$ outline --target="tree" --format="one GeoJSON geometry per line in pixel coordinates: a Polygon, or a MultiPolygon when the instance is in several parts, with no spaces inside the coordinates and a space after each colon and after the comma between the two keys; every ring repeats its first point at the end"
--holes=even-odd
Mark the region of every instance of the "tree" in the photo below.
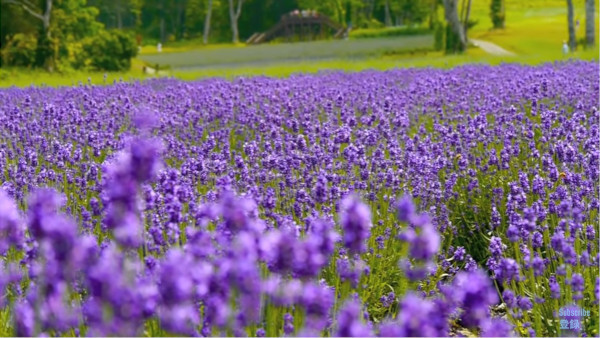
{"type": "MultiPolygon", "coordinates": [[[[39,30],[40,23],[36,20],[31,20],[30,14],[26,12],[19,6],[10,5],[0,0],[0,46],[5,47],[7,42],[11,39],[11,37],[17,34],[25,34],[35,36],[39,30]]],[[[37,46],[37,38],[36,41],[37,46]]]]}
{"type": "Polygon", "coordinates": [[[99,10],[98,21],[102,22],[108,28],[113,28],[124,29],[137,27],[136,26],[143,0],[87,0],[87,6],[95,7],[99,10]]]}
{"type": "Polygon", "coordinates": [[[95,7],[87,6],[86,0],[61,0],[54,3],[52,16],[53,20],[51,27],[54,51],[54,65],[57,71],[61,71],[69,69],[73,67],[78,68],[84,67],[81,62],[84,52],[82,49],[82,42],[87,38],[96,36],[104,30],[104,25],[97,20],[99,10],[95,7]]]}
{"type": "Polygon", "coordinates": [[[408,22],[412,24],[415,23],[421,23],[425,21],[429,15],[430,6],[427,1],[417,0],[403,0],[402,3],[404,3],[404,8],[408,16],[408,22]]]}
{"type": "Polygon", "coordinates": [[[171,1],[167,0],[143,0],[142,17],[142,25],[146,34],[158,39],[163,45],[167,39],[167,20],[170,18],[169,13],[169,9],[173,9],[171,1]]]}
{"type": "Polygon", "coordinates": [[[586,24],[585,22],[586,27],[585,32],[586,30],[586,46],[594,46],[595,42],[595,0],[586,0],[585,6],[586,12],[586,24]]]}
{"type": "Polygon", "coordinates": [[[504,4],[504,0],[491,0],[490,7],[490,15],[494,29],[501,29],[505,28],[505,17],[504,4]]]}
{"type": "Polygon", "coordinates": [[[127,4],[122,0],[115,0],[109,3],[113,4],[112,5],[112,11],[114,14],[116,23],[115,24],[116,28],[121,29],[123,28],[123,15],[127,10],[127,4]]]}
{"type": "MultiPolygon", "coordinates": [[[[347,24],[346,7],[350,6],[351,10],[358,8],[353,6],[356,1],[350,0],[299,0],[297,3],[299,9],[308,9],[315,10],[321,14],[328,16],[333,20],[343,25],[347,24]]],[[[358,22],[355,22],[352,13],[349,13],[353,28],[358,26],[358,22]]],[[[363,13],[368,21],[371,19],[363,13]]],[[[369,6],[368,2],[365,6],[369,6]]],[[[372,1],[374,5],[375,0],[372,1]]]]}
{"type": "Polygon", "coordinates": [[[431,29],[435,29],[437,24],[438,24],[438,9],[439,1],[437,0],[429,0],[428,2],[428,6],[429,28],[431,29]]]}
{"type": "Polygon", "coordinates": [[[203,39],[203,43],[206,45],[208,42],[209,33],[210,29],[210,23],[212,12],[212,6],[213,0],[208,0],[207,8],[206,12],[206,16],[204,24],[203,39]]]}
{"type": "Polygon", "coordinates": [[[464,2],[463,0],[463,5],[462,12],[464,13],[462,17],[463,26],[465,38],[465,41],[468,41],[468,36],[469,20],[472,0],[465,0],[464,2]],[[465,6],[465,1],[467,2],[465,6]]]}
{"type": "Polygon", "coordinates": [[[3,3],[19,6],[32,16],[42,21],[41,31],[38,40],[36,56],[36,60],[48,70],[53,71],[53,55],[51,43],[50,28],[50,23],[52,10],[53,0],[46,0],[42,4],[42,8],[35,5],[28,0],[2,0],[3,3]]]}
{"type": "Polygon", "coordinates": [[[576,48],[576,37],[574,24],[574,20],[573,15],[574,17],[573,1],[571,0],[567,0],[567,8],[568,30],[569,38],[568,42],[569,48],[573,52],[576,48]]]}
{"type": "Polygon", "coordinates": [[[172,0],[172,3],[169,4],[169,8],[171,21],[171,31],[173,35],[176,39],[180,39],[184,36],[185,30],[185,9],[188,4],[186,0],[172,0]]]}
{"type": "Polygon", "coordinates": [[[458,52],[462,52],[466,49],[466,45],[467,45],[465,36],[464,27],[459,18],[458,13],[458,0],[443,0],[444,7],[445,17],[447,23],[446,46],[446,51],[455,53],[458,52]]]}
{"type": "Polygon", "coordinates": [[[345,7],[343,3],[344,0],[335,0],[335,5],[337,20],[345,26],[347,23],[346,21],[345,23],[346,15],[346,11],[345,7]]]}
{"type": "Polygon", "coordinates": [[[390,5],[389,0],[385,0],[385,26],[387,27],[391,26],[391,20],[390,9],[390,5]]]}
{"type": "Polygon", "coordinates": [[[45,0],[45,4],[42,9],[39,8],[28,0],[1,0],[7,4],[13,4],[21,7],[27,12],[34,17],[42,21],[44,30],[46,32],[49,34],[50,22],[53,0],[45,0]]]}
{"type": "Polygon", "coordinates": [[[367,21],[371,21],[372,18],[375,5],[375,0],[365,0],[365,7],[364,5],[365,16],[367,21]]]}
{"type": "Polygon", "coordinates": [[[131,65],[131,59],[137,54],[137,50],[135,40],[128,34],[121,30],[116,29],[109,31],[104,30],[93,36],[84,39],[83,45],[85,61],[93,69],[99,71],[125,71],[129,69],[131,65]]]}
{"type": "Polygon", "coordinates": [[[237,5],[235,9],[234,8],[234,0],[229,0],[229,13],[232,32],[233,37],[232,38],[232,42],[234,43],[238,43],[239,41],[238,20],[241,14],[243,0],[237,0],[237,5]]]}

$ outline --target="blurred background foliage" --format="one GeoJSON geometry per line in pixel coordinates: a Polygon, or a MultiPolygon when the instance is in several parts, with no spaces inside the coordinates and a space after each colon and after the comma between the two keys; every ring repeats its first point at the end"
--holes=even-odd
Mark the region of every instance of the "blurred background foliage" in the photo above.
{"type": "MultiPolygon", "coordinates": [[[[175,64],[156,61],[151,54],[157,54],[157,44],[162,43],[164,56],[172,52],[207,51],[202,53],[177,56],[201,59],[210,56],[212,48],[220,48],[224,54],[240,53],[238,42],[243,41],[258,32],[264,32],[275,25],[284,15],[296,10],[310,9],[325,15],[347,29],[349,40],[398,38],[398,49],[394,51],[383,50],[382,55],[419,54],[423,50],[422,41],[430,39],[427,56],[436,51],[445,54],[464,53],[470,45],[466,32],[476,32],[473,38],[489,40],[521,56],[526,56],[531,48],[549,53],[555,50],[560,54],[562,40],[572,40],[565,32],[567,25],[560,23],[560,30],[553,28],[559,21],[567,18],[566,11],[567,5],[564,0],[271,0],[0,0],[0,81],[9,73],[42,70],[62,74],[77,72],[113,71],[128,72],[133,65],[139,73],[145,65],[163,69],[175,64]],[[449,6],[454,6],[464,34],[463,40],[446,16],[449,6]],[[239,6],[239,18],[231,11],[239,6]],[[408,36],[418,36],[422,39],[404,39],[408,36]],[[239,38],[234,33],[234,25],[239,33],[239,38]],[[136,58],[137,54],[151,56],[136,58]],[[533,37],[539,44],[532,44],[533,37]],[[511,24],[505,25],[507,17],[511,24]]],[[[577,33],[577,46],[595,45],[594,20],[598,8],[597,0],[568,0],[575,8],[575,14],[568,18],[573,24],[577,33]],[[593,12],[590,35],[587,12],[593,12]]],[[[311,53],[297,56],[309,60],[311,53]]],[[[259,47],[255,57],[261,57],[259,47]]],[[[342,57],[336,54],[329,57],[342,57]]]]}
{"type": "MultiPolygon", "coordinates": [[[[130,61],[110,60],[135,57],[137,45],[153,45],[198,40],[202,37],[205,29],[209,28],[207,43],[223,43],[231,41],[232,37],[229,9],[230,3],[225,0],[4,0],[0,0],[0,24],[1,66],[44,67],[50,70],[86,69],[95,70],[125,70],[129,68],[130,61]],[[31,14],[28,9],[42,15],[51,2],[49,29],[45,31],[42,20],[31,14]],[[210,5],[210,25],[205,25],[210,5]]],[[[415,34],[427,31],[432,27],[421,24],[431,21],[431,6],[438,0],[246,0],[237,24],[242,42],[256,32],[266,31],[280,20],[281,16],[297,9],[312,9],[328,16],[333,20],[345,26],[364,29],[356,38],[415,34]],[[409,27],[405,29],[376,30],[385,27],[409,27]]]]}

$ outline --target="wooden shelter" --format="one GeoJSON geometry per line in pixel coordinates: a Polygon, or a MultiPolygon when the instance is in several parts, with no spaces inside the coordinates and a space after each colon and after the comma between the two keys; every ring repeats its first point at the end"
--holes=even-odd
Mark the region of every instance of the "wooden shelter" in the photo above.
{"type": "Polygon", "coordinates": [[[280,21],[268,31],[261,33],[255,33],[245,42],[248,44],[257,44],[269,41],[278,38],[282,38],[286,41],[291,41],[297,38],[301,41],[307,41],[324,39],[330,36],[336,39],[342,38],[346,35],[347,29],[343,26],[326,16],[311,10],[296,10],[282,16],[280,21]]]}

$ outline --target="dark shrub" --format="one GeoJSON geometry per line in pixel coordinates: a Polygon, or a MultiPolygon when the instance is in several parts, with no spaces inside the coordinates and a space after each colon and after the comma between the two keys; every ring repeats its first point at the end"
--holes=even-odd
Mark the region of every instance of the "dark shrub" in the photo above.
{"type": "Polygon", "coordinates": [[[102,31],[97,35],[86,40],[83,47],[85,52],[86,64],[95,70],[110,71],[124,71],[129,69],[131,65],[131,58],[135,57],[137,53],[137,47],[134,38],[127,33],[117,30],[109,30],[107,31],[102,31]]]}

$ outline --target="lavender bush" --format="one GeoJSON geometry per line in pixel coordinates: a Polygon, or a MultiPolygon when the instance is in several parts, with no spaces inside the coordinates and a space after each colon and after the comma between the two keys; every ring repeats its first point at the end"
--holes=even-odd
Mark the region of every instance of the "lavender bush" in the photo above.
{"type": "Polygon", "coordinates": [[[452,70],[416,69],[344,74],[295,75],[287,79],[259,78],[218,79],[189,83],[166,79],[99,86],[89,84],[68,88],[16,88],[0,91],[0,335],[255,336],[445,336],[464,329],[481,336],[522,336],[599,335],[598,304],[600,293],[598,237],[599,194],[598,63],[570,62],[531,67],[516,65],[458,67],[452,70]]]}

